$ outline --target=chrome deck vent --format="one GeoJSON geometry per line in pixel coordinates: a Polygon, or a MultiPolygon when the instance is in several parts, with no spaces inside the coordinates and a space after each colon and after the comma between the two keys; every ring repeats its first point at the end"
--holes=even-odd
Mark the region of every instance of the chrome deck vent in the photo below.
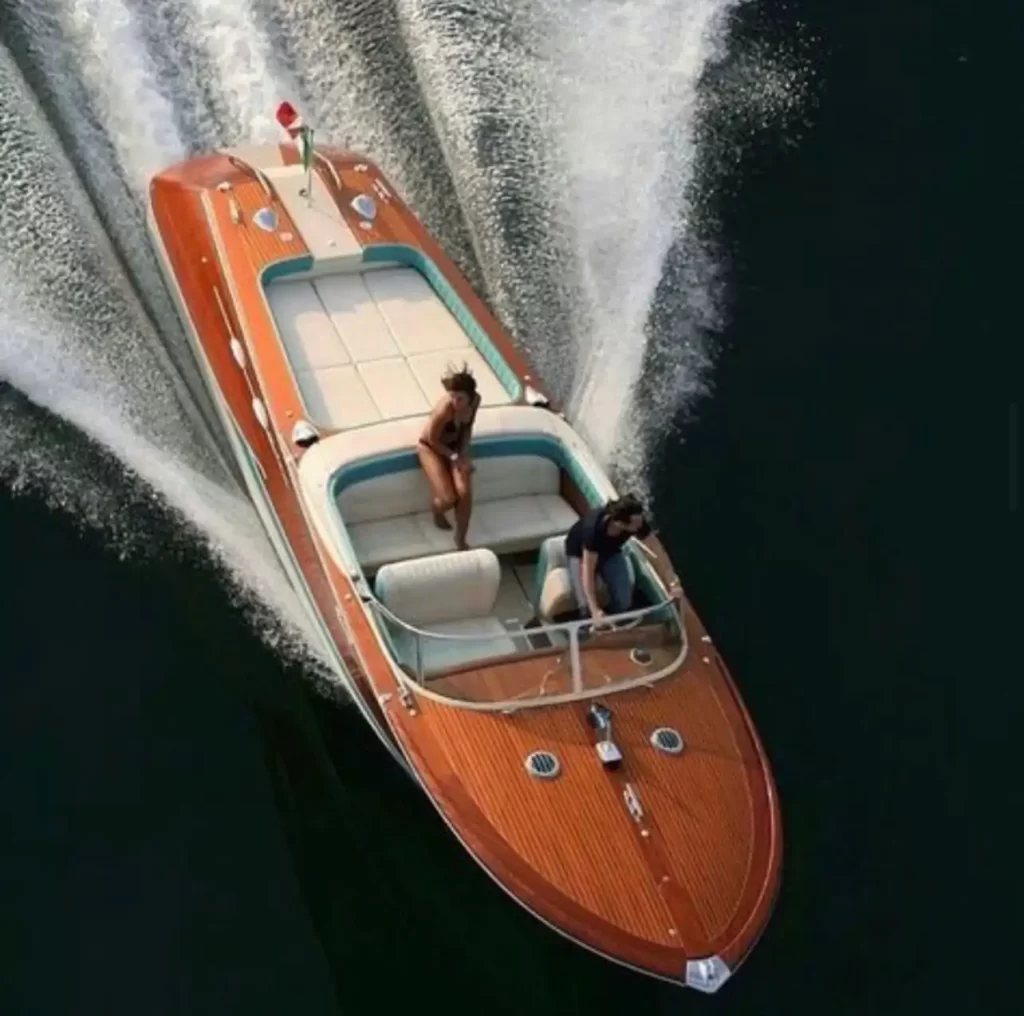
{"type": "Polygon", "coordinates": [[[525,762],[525,768],[530,775],[539,779],[553,779],[560,773],[560,763],[555,755],[546,751],[535,751],[527,756],[525,762]]]}
{"type": "Polygon", "coordinates": [[[652,656],[649,650],[641,648],[634,648],[630,653],[630,657],[631,661],[638,665],[647,666],[652,662],[652,656]]]}
{"type": "Polygon", "coordinates": [[[668,754],[680,754],[684,747],[684,740],[677,730],[666,727],[660,727],[653,732],[650,739],[651,744],[658,750],[668,754]]]}

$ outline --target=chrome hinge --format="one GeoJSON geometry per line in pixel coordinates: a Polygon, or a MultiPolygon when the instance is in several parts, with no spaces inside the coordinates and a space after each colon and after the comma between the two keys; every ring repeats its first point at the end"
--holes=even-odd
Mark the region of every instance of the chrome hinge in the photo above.
{"type": "Polygon", "coordinates": [[[405,707],[412,713],[416,713],[414,698],[405,684],[399,683],[397,692],[400,700],[405,707]]]}
{"type": "Polygon", "coordinates": [[[627,808],[634,820],[639,823],[643,820],[644,812],[641,803],[632,784],[627,783],[623,792],[623,797],[627,808]]]}

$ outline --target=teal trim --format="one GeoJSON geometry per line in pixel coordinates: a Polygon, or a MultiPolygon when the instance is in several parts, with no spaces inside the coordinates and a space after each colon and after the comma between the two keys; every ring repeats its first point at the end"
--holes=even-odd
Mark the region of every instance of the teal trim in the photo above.
{"type": "Polygon", "coordinates": [[[411,246],[400,244],[377,244],[364,248],[363,261],[367,263],[380,262],[393,262],[415,268],[426,280],[455,318],[496,375],[512,401],[520,401],[524,392],[518,378],[505,361],[487,334],[465,305],[446,277],[429,257],[422,251],[411,246]]]}
{"type": "MultiPolygon", "coordinates": [[[[594,483],[579,463],[557,438],[541,434],[512,434],[490,436],[473,440],[471,445],[473,457],[484,458],[525,455],[534,455],[549,459],[569,474],[590,505],[597,505],[603,502],[594,483]]],[[[344,466],[332,475],[329,485],[329,495],[335,503],[342,490],[357,483],[378,477],[420,468],[416,451],[408,449],[356,461],[344,466]]]]}
{"type": "Polygon", "coordinates": [[[261,282],[264,287],[275,279],[312,270],[315,261],[309,254],[295,257],[275,262],[265,267],[261,273],[261,282]]]}
{"type": "Polygon", "coordinates": [[[658,603],[662,596],[658,589],[653,575],[648,564],[637,560],[637,553],[631,546],[629,550],[630,562],[633,567],[634,580],[651,604],[658,603]]]}

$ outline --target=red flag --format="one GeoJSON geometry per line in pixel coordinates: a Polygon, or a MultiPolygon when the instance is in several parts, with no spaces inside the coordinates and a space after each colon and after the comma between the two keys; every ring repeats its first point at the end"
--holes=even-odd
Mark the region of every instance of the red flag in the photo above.
{"type": "Polygon", "coordinates": [[[283,101],[276,110],[276,118],[278,122],[288,133],[293,140],[296,139],[303,129],[304,125],[301,117],[297,111],[289,101],[283,101]]]}

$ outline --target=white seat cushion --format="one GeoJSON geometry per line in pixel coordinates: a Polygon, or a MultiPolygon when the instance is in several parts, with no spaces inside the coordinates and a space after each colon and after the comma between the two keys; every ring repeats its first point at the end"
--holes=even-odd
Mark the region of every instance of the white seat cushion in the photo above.
{"type": "MultiPolygon", "coordinates": [[[[474,506],[468,538],[471,547],[489,547],[499,553],[509,553],[537,548],[548,537],[565,533],[577,519],[577,513],[560,497],[560,470],[555,463],[536,454],[477,458],[473,480],[474,506]]],[[[361,481],[343,490],[337,501],[361,567],[371,571],[390,562],[445,553],[453,549],[453,532],[437,529],[429,510],[430,492],[425,476],[418,467],[361,481]]]]}
{"type": "Polygon", "coordinates": [[[395,616],[412,626],[433,634],[472,637],[447,639],[416,634],[391,621],[388,625],[395,654],[400,662],[419,675],[428,675],[463,664],[481,661],[516,652],[516,647],[500,620],[490,615],[497,597],[501,574],[500,563],[492,551],[483,548],[473,551],[451,553],[386,565],[377,573],[375,588],[378,598],[395,616]]]}
{"type": "Polygon", "coordinates": [[[393,563],[381,568],[376,577],[375,586],[377,597],[398,618],[416,627],[490,615],[495,602],[501,578],[501,569],[497,556],[489,549],[481,548],[473,551],[451,553],[393,563]]]}
{"type": "Polygon", "coordinates": [[[394,517],[347,526],[351,543],[356,556],[363,569],[370,572],[390,563],[451,552],[454,548],[453,531],[444,531],[437,528],[430,513],[424,513],[394,517]]]}
{"type": "Polygon", "coordinates": [[[537,616],[548,624],[555,623],[555,619],[559,616],[577,611],[577,605],[568,568],[564,567],[557,567],[549,570],[544,579],[537,605],[537,616]]]}
{"type": "Polygon", "coordinates": [[[507,498],[478,504],[474,508],[468,535],[470,545],[485,545],[497,549],[501,554],[536,548],[547,538],[553,535],[566,532],[578,519],[576,512],[558,494],[534,494],[507,498]]]}
{"type": "MultiPolygon", "coordinates": [[[[513,553],[536,548],[548,537],[566,532],[577,520],[577,513],[557,495],[527,495],[475,504],[467,538],[471,547],[488,547],[496,553],[513,553]]],[[[362,567],[370,572],[391,562],[447,553],[453,549],[453,531],[437,529],[430,511],[350,525],[347,527],[354,551],[362,567]]]]}
{"type": "MultiPolygon", "coordinates": [[[[338,497],[338,507],[347,525],[418,513],[428,510],[431,496],[429,485],[421,469],[418,466],[357,482],[344,489],[338,497]]],[[[558,466],[549,459],[535,455],[480,457],[474,460],[473,489],[475,504],[529,494],[559,494],[560,474],[558,466]]]]}

